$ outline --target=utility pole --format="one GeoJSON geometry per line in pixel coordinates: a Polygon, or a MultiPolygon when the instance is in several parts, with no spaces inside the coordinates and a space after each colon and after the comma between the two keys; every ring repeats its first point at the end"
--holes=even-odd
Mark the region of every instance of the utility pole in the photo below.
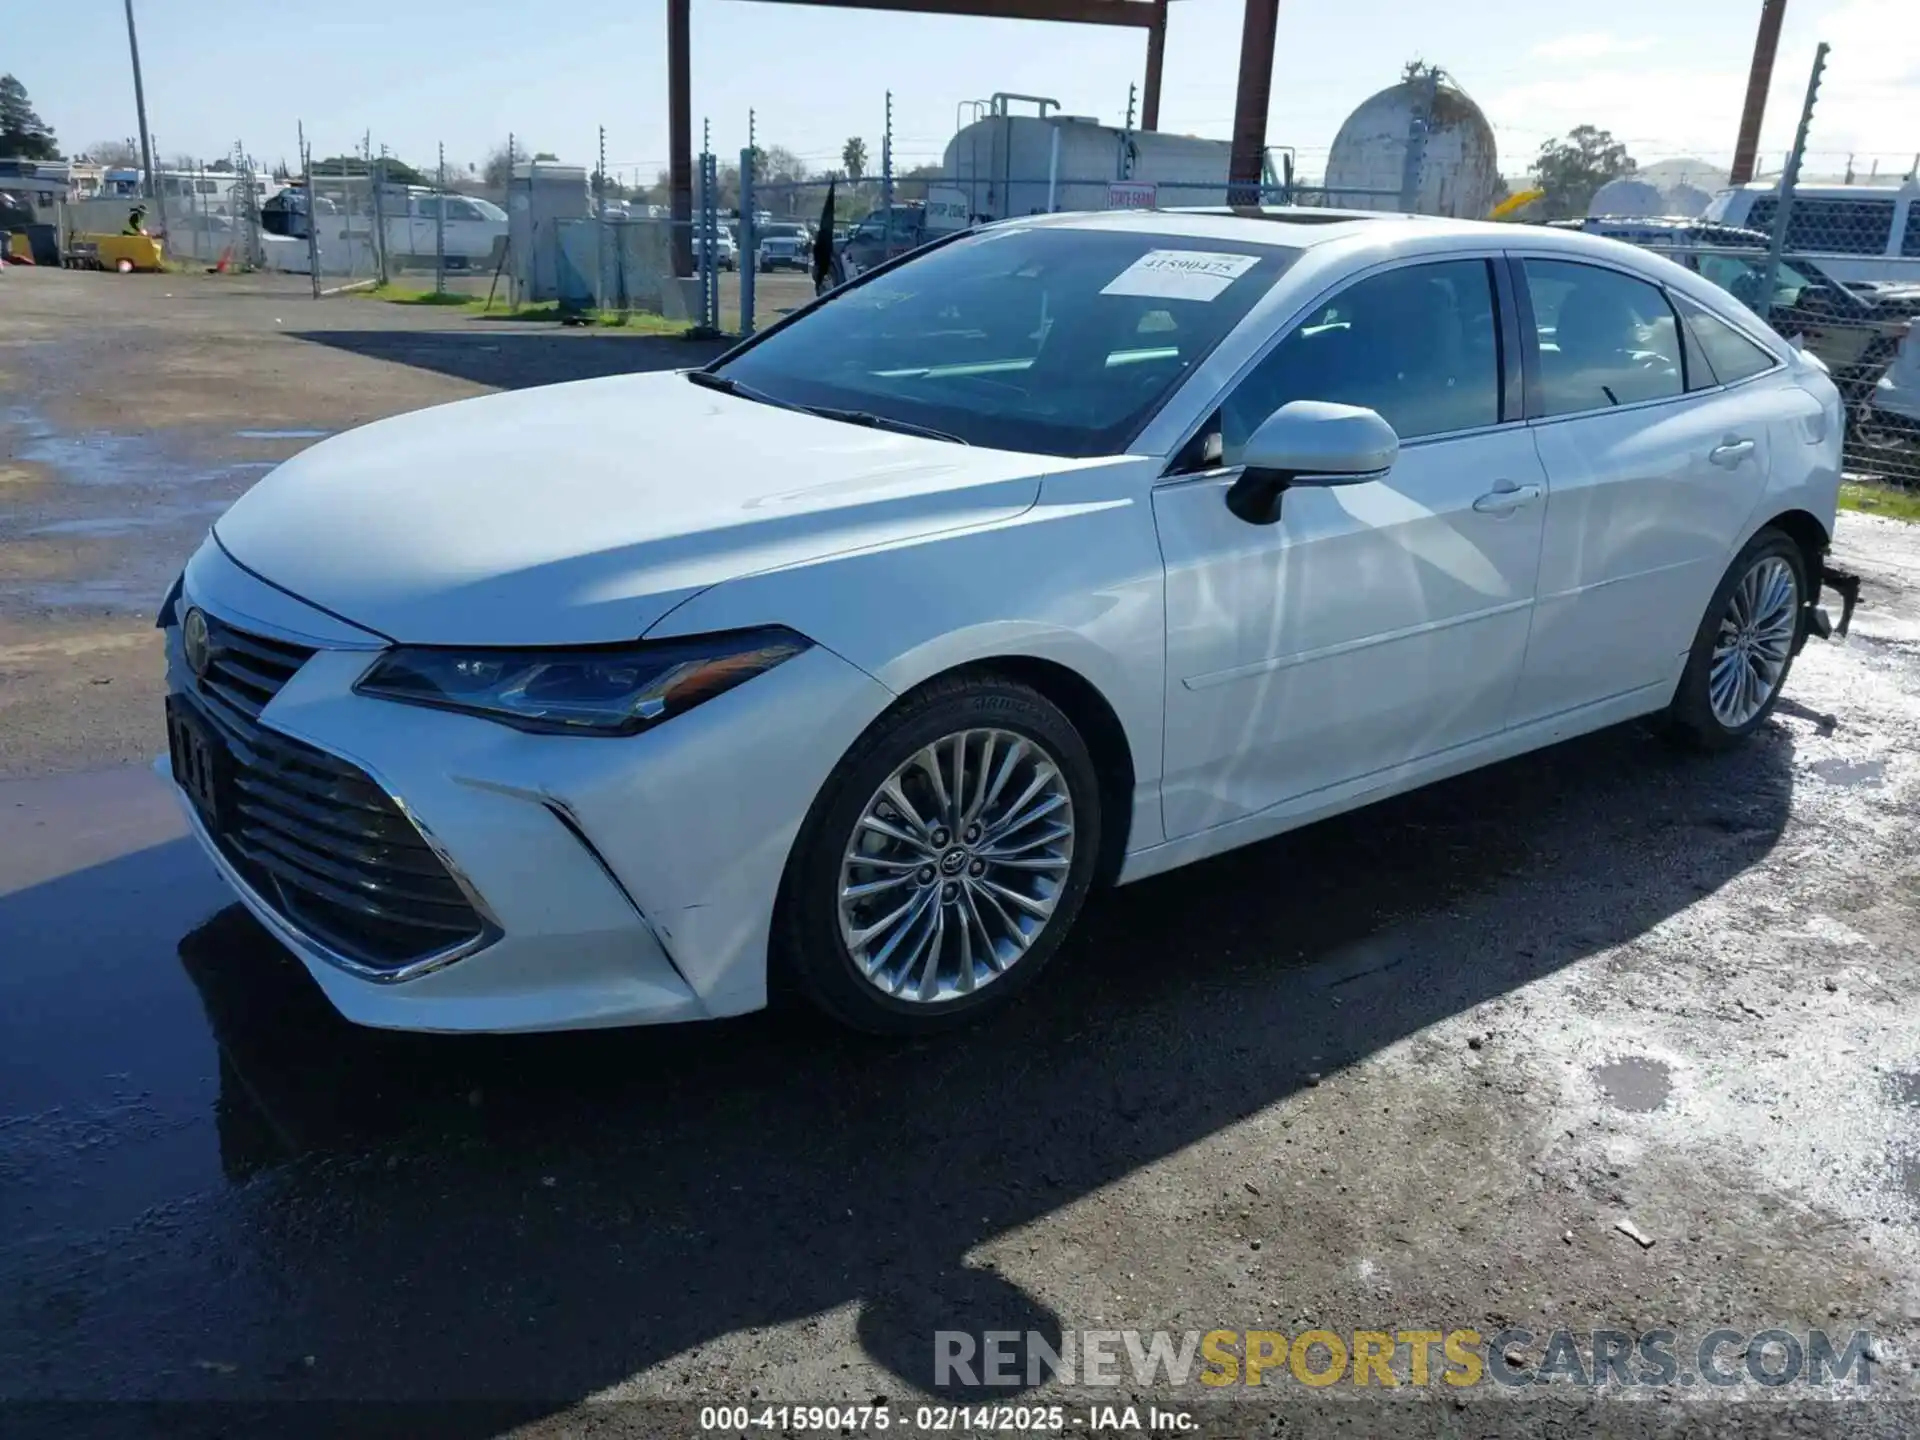
{"type": "Polygon", "coordinates": [[[1729,179],[1729,183],[1736,186],[1746,184],[1754,178],[1758,143],[1786,6],[1786,0],[1762,0],[1761,13],[1729,179]]]}
{"type": "Polygon", "coordinates": [[[132,0],[125,0],[125,12],[135,93],[137,118],[145,182],[144,195],[155,202],[161,229],[165,229],[165,212],[164,199],[154,171],[154,160],[145,104],[143,79],[132,0]]]}
{"type": "Polygon", "coordinates": [[[1265,152],[1267,113],[1269,107],[1279,0],[1245,0],[1232,142],[1229,165],[1228,203],[1238,205],[1259,205],[1265,152]]]}
{"type": "Polygon", "coordinates": [[[307,244],[312,297],[317,300],[321,294],[321,267],[318,237],[317,189],[310,148],[305,139],[303,122],[297,122],[297,132],[305,194],[307,244]]]}
{"type": "Polygon", "coordinates": [[[445,244],[446,184],[444,152],[444,141],[438,146],[438,159],[435,204],[436,274],[436,294],[445,294],[445,244]]]}

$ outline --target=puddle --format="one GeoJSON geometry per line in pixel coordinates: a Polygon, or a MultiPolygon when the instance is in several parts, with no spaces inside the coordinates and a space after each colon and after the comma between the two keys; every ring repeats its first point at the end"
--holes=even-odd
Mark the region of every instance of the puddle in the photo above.
{"type": "Polygon", "coordinates": [[[1902,1106],[1920,1108],[1920,1073],[1904,1072],[1892,1072],[1887,1078],[1890,1095],[1895,1103],[1902,1106]]]}
{"type": "Polygon", "coordinates": [[[1641,1057],[1626,1057],[1593,1068],[1590,1073],[1610,1103],[1616,1108],[1633,1113],[1652,1113],[1664,1105],[1672,1090],[1670,1066],[1662,1062],[1641,1057]]]}
{"type": "Polygon", "coordinates": [[[326,429],[244,429],[233,432],[236,438],[252,440],[285,440],[325,438],[334,432],[326,429]]]}
{"type": "Polygon", "coordinates": [[[21,436],[14,448],[17,460],[47,469],[58,481],[101,486],[204,483],[245,471],[271,467],[278,462],[246,461],[195,462],[169,452],[169,446],[154,435],[124,435],[108,431],[64,432],[36,412],[20,405],[0,410],[0,424],[16,431],[21,436]]]}
{"type": "Polygon", "coordinates": [[[1830,783],[1849,786],[1878,785],[1884,778],[1886,763],[1882,760],[1852,761],[1837,757],[1813,763],[1809,768],[1811,773],[1830,783]]]}
{"type": "Polygon", "coordinates": [[[22,532],[29,537],[58,536],[62,535],[103,536],[125,535],[145,530],[176,525],[224,512],[230,502],[219,500],[167,505],[145,515],[81,517],[49,522],[22,532]]]}

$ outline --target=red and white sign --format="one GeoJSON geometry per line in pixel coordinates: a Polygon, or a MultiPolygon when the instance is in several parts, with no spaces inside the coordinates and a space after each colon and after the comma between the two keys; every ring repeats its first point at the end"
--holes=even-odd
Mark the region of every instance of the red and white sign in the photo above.
{"type": "Polygon", "coordinates": [[[1148,182],[1116,181],[1109,184],[1107,209],[1153,209],[1157,202],[1157,184],[1148,182]]]}

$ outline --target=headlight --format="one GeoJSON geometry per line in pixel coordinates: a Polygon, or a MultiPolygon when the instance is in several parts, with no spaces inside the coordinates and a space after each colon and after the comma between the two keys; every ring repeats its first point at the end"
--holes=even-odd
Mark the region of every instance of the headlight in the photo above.
{"type": "Polygon", "coordinates": [[[760,629],[607,647],[559,649],[451,649],[401,647],[384,654],[353,688],[363,695],[471,714],[529,732],[627,736],[657,725],[774,667],[809,648],[811,641],[782,627],[760,629]]]}

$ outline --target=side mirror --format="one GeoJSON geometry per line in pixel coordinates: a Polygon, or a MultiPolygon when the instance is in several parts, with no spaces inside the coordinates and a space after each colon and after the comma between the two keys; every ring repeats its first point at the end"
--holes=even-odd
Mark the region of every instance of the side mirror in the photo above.
{"type": "Polygon", "coordinates": [[[1391,425],[1372,409],[1319,401],[1294,401],[1282,406],[1257,428],[1244,447],[1242,475],[1228,491],[1225,502],[1235,515],[1252,524],[1273,524],[1279,520],[1281,499],[1286,489],[1299,485],[1328,486],[1360,483],[1384,477],[1397,458],[1399,440],[1391,425]]]}

